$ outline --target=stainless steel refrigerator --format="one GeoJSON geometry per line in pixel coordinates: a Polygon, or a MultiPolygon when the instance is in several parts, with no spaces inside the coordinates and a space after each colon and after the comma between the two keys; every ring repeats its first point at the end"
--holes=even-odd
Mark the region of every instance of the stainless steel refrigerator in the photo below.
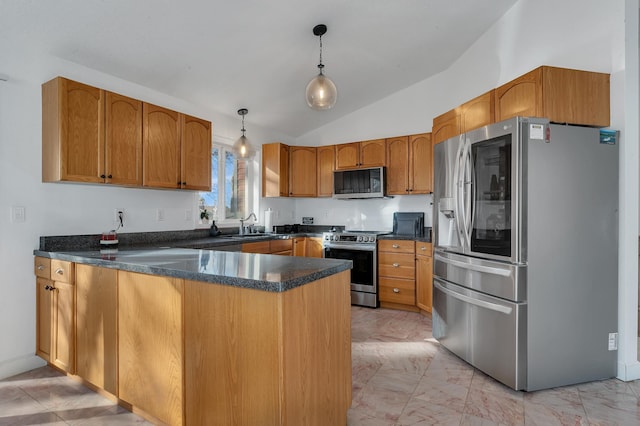
{"type": "Polygon", "coordinates": [[[434,266],[433,335],[443,346],[484,372],[514,389],[535,390],[613,377],[616,373],[617,343],[617,282],[618,148],[616,144],[600,142],[599,129],[551,124],[547,120],[534,118],[515,118],[475,130],[434,145],[434,266]]]}

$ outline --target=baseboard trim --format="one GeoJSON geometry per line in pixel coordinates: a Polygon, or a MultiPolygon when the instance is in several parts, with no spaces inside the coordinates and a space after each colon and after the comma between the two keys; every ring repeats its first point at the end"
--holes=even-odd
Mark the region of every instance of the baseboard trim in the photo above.
{"type": "Polygon", "coordinates": [[[623,381],[631,381],[635,380],[640,379],[640,362],[636,362],[628,364],[622,362],[618,362],[617,378],[623,381]]]}
{"type": "Polygon", "coordinates": [[[0,361],[0,379],[2,379],[34,369],[46,365],[46,362],[42,359],[33,354],[26,355],[6,360],[0,361]]]}

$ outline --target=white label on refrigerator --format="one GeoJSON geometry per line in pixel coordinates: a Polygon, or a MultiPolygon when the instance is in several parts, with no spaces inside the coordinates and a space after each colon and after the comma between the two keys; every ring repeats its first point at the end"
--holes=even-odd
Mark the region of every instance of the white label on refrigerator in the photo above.
{"type": "Polygon", "coordinates": [[[530,124],[529,135],[530,139],[543,140],[544,138],[544,125],[542,124],[530,124]]]}

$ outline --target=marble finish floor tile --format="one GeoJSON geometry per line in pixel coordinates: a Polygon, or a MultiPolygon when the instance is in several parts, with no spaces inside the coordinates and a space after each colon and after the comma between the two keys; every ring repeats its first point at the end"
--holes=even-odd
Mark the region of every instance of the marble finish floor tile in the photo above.
{"type": "MultiPolygon", "coordinates": [[[[439,345],[431,333],[431,318],[420,314],[393,310],[352,307],[352,355],[353,401],[347,415],[347,426],[386,426],[461,425],[482,426],[505,425],[564,425],[613,426],[640,425],[640,381],[624,382],[614,379],[532,392],[514,391],[472,367],[439,345]]],[[[0,425],[75,425],[79,426],[120,425],[146,425],[151,424],[49,367],[44,367],[0,381],[0,425]]]]}

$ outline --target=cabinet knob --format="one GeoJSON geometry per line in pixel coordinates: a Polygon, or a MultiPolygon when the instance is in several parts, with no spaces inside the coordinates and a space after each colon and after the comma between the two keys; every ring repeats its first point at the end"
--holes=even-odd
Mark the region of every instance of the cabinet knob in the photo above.
{"type": "Polygon", "coordinates": [[[398,244],[394,244],[393,243],[392,248],[396,248],[396,249],[400,247],[398,244]]]}
{"type": "Polygon", "coordinates": [[[419,250],[426,251],[426,246],[423,246],[419,248],[421,249],[419,250]]]}
{"type": "Polygon", "coordinates": [[[397,267],[401,266],[397,263],[393,263],[392,266],[397,268],[397,267]]]}
{"type": "Polygon", "coordinates": [[[64,274],[64,270],[61,268],[57,268],[55,271],[55,273],[59,275],[63,275],[64,274]]]}
{"type": "Polygon", "coordinates": [[[55,287],[53,287],[55,286],[45,285],[44,289],[50,291],[56,290],[55,289],[55,287]]]}
{"type": "Polygon", "coordinates": [[[107,177],[103,174],[101,174],[100,177],[101,178],[103,179],[107,177]]]}
{"type": "Polygon", "coordinates": [[[38,265],[37,268],[37,270],[41,271],[45,269],[44,265],[38,265]]]}
{"type": "Polygon", "coordinates": [[[109,174],[108,177],[110,179],[114,178],[113,177],[112,174],[109,174]]]}
{"type": "Polygon", "coordinates": [[[395,293],[400,293],[400,290],[398,288],[394,288],[393,291],[395,293]]]}

